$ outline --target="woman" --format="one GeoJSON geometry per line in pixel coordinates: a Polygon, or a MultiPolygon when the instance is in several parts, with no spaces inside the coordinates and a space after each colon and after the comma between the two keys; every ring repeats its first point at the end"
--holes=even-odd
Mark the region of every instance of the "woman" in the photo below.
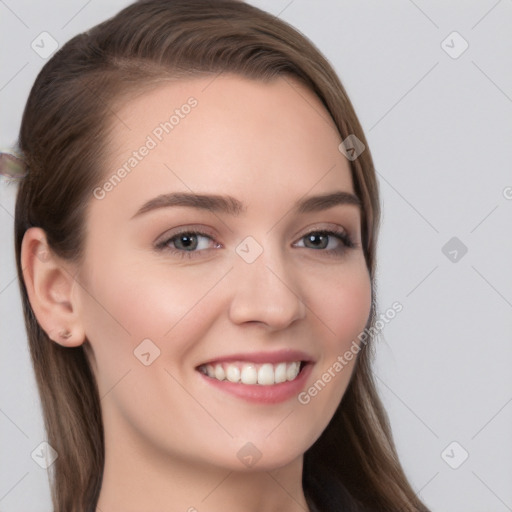
{"type": "Polygon", "coordinates": [[[72,39],[45,65],[32,88],[23,117],[19,141],[25,175],[19,182],[15,224],[17,266],[32,357],[44,411],[53,476],[52,491],[55,511],[204,510],[427,511],[408,483],[396,455],[386,415],[375,390],[370,365],[375,308],[375,252],[379,213],[378,185],[364,134],[342,85],[325,58],[299,32],[261,10],[234,0],[149,0],[132,4],[113,18],[72,39]]]}

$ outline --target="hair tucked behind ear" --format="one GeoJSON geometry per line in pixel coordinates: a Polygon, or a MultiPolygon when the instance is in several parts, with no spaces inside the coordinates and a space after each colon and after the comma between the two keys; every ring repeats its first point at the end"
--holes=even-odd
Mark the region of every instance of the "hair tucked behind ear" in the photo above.
{"type": "MultiPolygon", "coordinates": [[[[25,231],[33,225],[45,229],[49,246],[59,257],[78,263],[83,260],[86,213],[94,188],[101,182],[108,142],[108,129],[116,102],[162,79],[233,73],[252,79],[266,81],[279,77],[291,77],[300,81],[320,98],[334,120],[342,138],[354,133],[368,148],[351,164],[354,188],[363,205],[361,230],[365,257],[372,283],[373,303],[368,326],[373,324],[375,317],[375,247],[380,213],[377,181],[368,145],[353,108],[341,83],[330,65],[309,40],[281,20],[252,6],[236,0],[144,0],[130,5],[114,17],[69,41],[47,63],[38,76],[29,95],[22,121],[19,141],[29,172],[20,182],[15,213],[15,240],[17,267],[32,360],[41,398],[49,442],[60,454],[52,467],[51,489],[55,512],[82,512],[95,510],[102,479],[104,460],[104,439],[98,390],[83,347],[64,348],[49,339],[37,322],[27,296],[20,261],[21,244],[25,231]]],[[[385,412],[377,395],[370,367],[372,340],[362,346],[350,384],[331,422],[317,441],[304,455],[303,486],[309,506],[315,511],[427,511],[408,484],[397,457],[385,412]]]]}

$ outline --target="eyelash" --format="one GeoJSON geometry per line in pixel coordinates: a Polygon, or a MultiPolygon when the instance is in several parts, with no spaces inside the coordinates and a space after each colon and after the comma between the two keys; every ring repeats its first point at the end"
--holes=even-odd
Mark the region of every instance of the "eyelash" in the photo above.
{"type": "MultiPolygon", "coordinates": [[[[301,240],[313,234],[324,236],[328,235],[336,238],[341,241],[343,247],[336,249],[324,250],[326,249],[311,249],[313,250],[323,252],[329,257],[340,257],[349,249],[356,248],[357,244],[352,239],[346,232],[339,230],[331,230],[321,229],[311,231],[303,235],[300,239],[301,240]]],[[[210,234],[200,231],[187,229],[174,234],[170,237],[156,244],[156,249],[160,251],[167,251],[181,258],[187,258],[189,259],[201,257],[197,254],[205,251],[187,251],[179,249],[173,249],[168,245],[180,236],[185,235],[198,235],[206,237],[212,240],[214,239],[210,234]]]]}

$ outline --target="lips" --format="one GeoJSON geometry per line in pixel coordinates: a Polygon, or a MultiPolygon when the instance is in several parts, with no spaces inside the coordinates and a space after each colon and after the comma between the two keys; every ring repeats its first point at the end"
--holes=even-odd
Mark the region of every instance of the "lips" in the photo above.
{"type": "Polygon", "coordinates": [[[269,386],[295,380],[305,365],[312,362],[312,358],[303,352],[288,350],[273,352],[264,352],[245,354],[234,354],[217,358],[202,364],[196,369],[203,374],[218,381],[225,381],[237,384],[269,386]]]}

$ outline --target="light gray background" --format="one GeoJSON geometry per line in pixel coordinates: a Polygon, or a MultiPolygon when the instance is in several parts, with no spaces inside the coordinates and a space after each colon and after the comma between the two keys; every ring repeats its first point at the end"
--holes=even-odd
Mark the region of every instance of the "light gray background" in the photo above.
{"type": "MultiPolygon", "coordinates": [[[[348,92],[368,138],[378,174],[382,194],[383,220],[379,246],[378,290],[382,312],[399,300],[404,309],[386,326],[377,349],[376,369],[381,393],[389,413],[398,451],[412,485],[434,512],[503,512],[512,510],[512,270],[512,170],[512,2],[508,0],[432,2],[407,0],[382,2],[362,0],[309,2],[305,0],[250,1],[287,21],[308,36],[332,62],[348,92]],[[441,43],[455,30],[469,43],[469,48],[455,60],[446,53],[441,43]],[[441,248],[455,236],[469,249],[457,262],[450,261],[441,248]],[[470,457],[456,470],[447,464],[459,464],[465,449],[470,457]]],[[[0,304],[1,312],[0,425],[1,435],[0,508],[2,512],[51,510],[46,472],[31,459],[31,453],[44,438],[39,402],[31,369],[16,278],[12,237],[15,187],[0,181],[0,304]]],[[[31,42],[45,30],[60,43],[114,14],[129,2],[89,0],[55,1],[0,0],[0,41],[3,62],[0,68],[0,148],[14,144],[28,91],[45,61],[32,50],[31,42]]],[[[454,52],[461,48],[459,40],[447,39],[454,52]]]]}

